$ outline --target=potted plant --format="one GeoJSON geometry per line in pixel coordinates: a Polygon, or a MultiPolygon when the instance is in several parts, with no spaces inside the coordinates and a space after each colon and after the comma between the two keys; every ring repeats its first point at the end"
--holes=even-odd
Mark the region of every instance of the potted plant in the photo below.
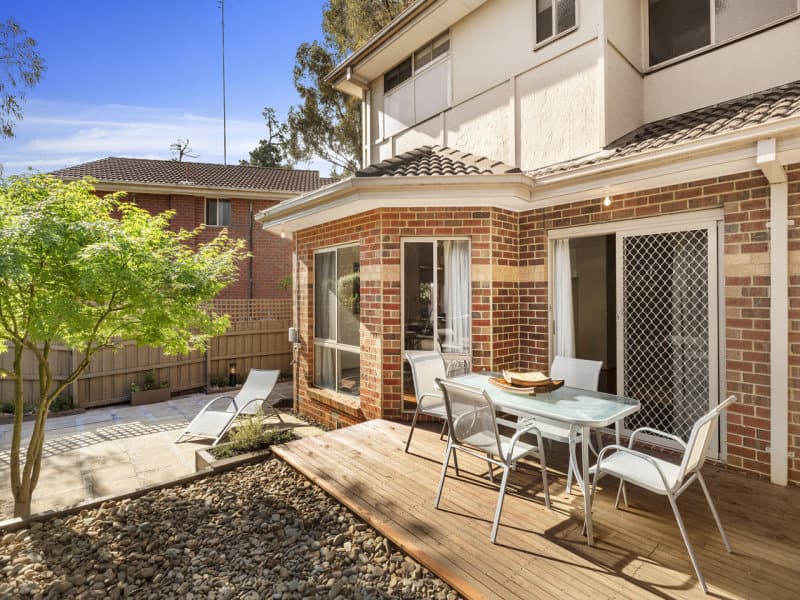
{"type": "Polygon", "coordinates": [[[151,370],[144,374],[144,384],[140,386],[134,382],[131,383],[131,405],[141,405],[165,401],[170,398],[169,382],[163,381],[157,384],[155,371],[151,370]]]}

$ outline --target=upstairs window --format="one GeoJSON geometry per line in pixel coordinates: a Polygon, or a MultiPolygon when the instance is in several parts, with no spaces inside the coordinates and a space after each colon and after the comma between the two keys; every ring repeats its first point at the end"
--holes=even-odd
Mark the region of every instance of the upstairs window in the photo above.
{"type": "Polygon", "coordinates": [[[224,199],[206,199],[206,224],[212,226],[227,227],[231,225],[231,201],[224,199]]]}
{"type": "Polygon", "coordinates": [[[450,96],[450,75],[449,62],[445,59],[449,53],[450,46],[449,31],[418,48],[415,52],[393,68],[384,75],[384,97],[382,131],[382,137],[386,137],[412,126],[440,112],[449,106],[450,96]]]}
{"type": "Polygon", "coordinates": [[[726,42],[764,27],[798,13],[798,0],[792,0],[677,0],[648,0],[649,65],[654,66],[713,45],[726,42]]]}
{"type": "Polygon", "coordinates": [[[536,0],[536,44],[540,44],[567,32],[575,28],[577,22],[576,15],[576,0],[536,0]]]}

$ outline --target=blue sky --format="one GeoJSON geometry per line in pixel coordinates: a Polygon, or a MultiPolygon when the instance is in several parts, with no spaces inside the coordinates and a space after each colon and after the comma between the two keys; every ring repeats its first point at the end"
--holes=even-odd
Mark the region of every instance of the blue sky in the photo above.
{"type": "MultiPolygon", "coordinates": [[[[188,138],[198,161],[223,162],[220,36],[220,13],[217,0],[83,0],[77,3],[52,0],[5,0],[0,20],[12,16],[37,43],[48,67],[39,84],[29,92],[14,139],[0,139],[0,159],[5,175],[23,173],[29,165],[42,172],[111,155],[150,158],[171,158],[169,146],[177,137],[188,138]]],[[[260,113],[265,106],[274,106],[281,118],[298,99],[291,80],[296,48],[300,43],[321,38],[321,13],[323,0],[225,0],[225,28],[228,132],[228,164],[237,163],[267,133],[260,113]]],[[[327,173],[326,163],[311,164],[327,173]]]]}

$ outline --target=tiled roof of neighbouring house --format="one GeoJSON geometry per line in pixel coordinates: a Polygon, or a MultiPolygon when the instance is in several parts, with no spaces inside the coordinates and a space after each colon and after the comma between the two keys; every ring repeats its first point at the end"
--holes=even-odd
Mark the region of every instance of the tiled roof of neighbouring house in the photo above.
{"type": "Polygon", "coordinates": [[[800,114],[800,80],[784,85],[649,123],[640,127],[612,143],[600,153],[536,169],[529,174],[537,177],[566,171],[576,168],[604,162],[612,159],[669,147],[681,143],[730,132],[800,114]]]}
{"type": "Polygon", "coordinates": [[[86,176],[91,176],[102,182],[117,182],[162,185],[180,185],[188,187],[202,187],[299,192],[309,192],[338,180],[320,177],[317,170],[299,170],[283,168],[272,168],[193,162],[181,162],[169,160],[157,160],[130,158],[109,157],[102,159],[77,165],[52,172],[51,175],[63,179],[79,179],[86,176]]]}
{"type": "Polygon", "coordinates": [[[369,166],[356,172],[356,177],[386,177],[419,176],[474,175],[487,174],[519,173],[520,169],[495,160],[456,150],[451,148],[435,145],[420,147],[369,166]]]}

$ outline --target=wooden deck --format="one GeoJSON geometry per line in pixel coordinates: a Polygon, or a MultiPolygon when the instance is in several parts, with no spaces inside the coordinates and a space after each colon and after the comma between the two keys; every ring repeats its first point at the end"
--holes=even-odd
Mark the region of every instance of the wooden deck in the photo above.
{"type": "MultiPolygon", "coordinates": [[[[432,507],[445,446],[433,430],[416,430],[409,455],[403,452],[408,425],[375,420],[274,448],[277,454],[365,520],[393,542],[468,598],[666,598],[703,597],[666,499],[641,490],[629,489],[630,508],[616,511],[613,506],[617,483],[609,477],[600,488],[594,509],[596,546],[588,548],[581,533],[582,507],[580,495],[564,495],[566,452],[550,457],[552,511],[544,509],[540,475],[534,465],[523,465],[511,477],[496,545],[488,541],[498,489],[486,480],[487,464],[460,454],[461,479],[449,470],[439,511],[432,507]]],[[[733,598],[797,598],[800,591],[800,488],[779,488],[766,482],[708,465],[703,471],[735,553],[726,554],[698,484],[694,486],[678,501],[712,597],[733,598]]]]}

